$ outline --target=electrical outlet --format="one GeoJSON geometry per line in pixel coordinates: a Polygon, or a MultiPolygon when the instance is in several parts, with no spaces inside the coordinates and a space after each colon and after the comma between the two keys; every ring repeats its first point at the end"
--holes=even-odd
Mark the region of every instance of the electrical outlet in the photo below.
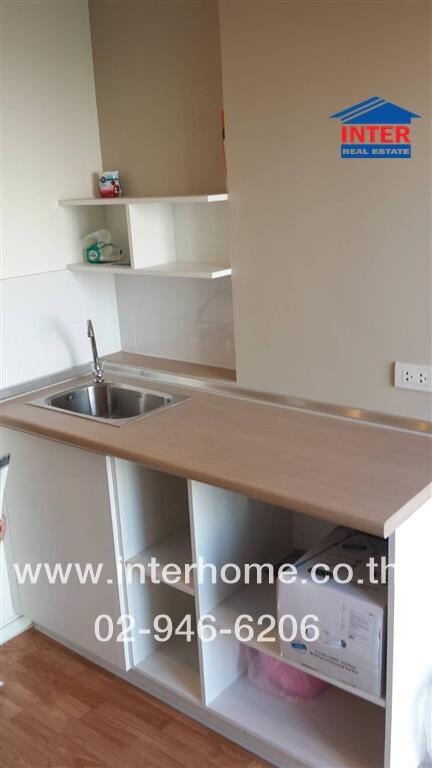
{"type": "Polygon", "coordinates": [[[426,392],[432,392],[432,366],[407,363],[395,362],[395,372],[394,383],[395,387],[403,388],[426,392]]]}

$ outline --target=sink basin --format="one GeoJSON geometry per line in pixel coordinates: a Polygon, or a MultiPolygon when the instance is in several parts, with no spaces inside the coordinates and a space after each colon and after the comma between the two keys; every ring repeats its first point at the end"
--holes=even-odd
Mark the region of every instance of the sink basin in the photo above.
{"type": "Polygon", "coordinates": [[[114,424],[118,426],[137,419],[157,410],[188,399],[184,396],[180,396],[127,386],[123,384],[105,382],[85,385],[33,401],[32,404],[63,411],[80,416],[114,424]]]}

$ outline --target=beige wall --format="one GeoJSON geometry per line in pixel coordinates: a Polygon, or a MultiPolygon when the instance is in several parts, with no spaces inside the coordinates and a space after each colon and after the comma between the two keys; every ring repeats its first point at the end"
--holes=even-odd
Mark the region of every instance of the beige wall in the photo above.
{"type": "Polygon", "coordinates": [[[2,205],[1,276],[7,278],[61,269],[69,262],[76,261],[78,241],[87,226],[91,226],[57,205],[58,198],[91,196],[93,188],[92,174],[99,171],[101,163],[91,50],[88,9],[85,0],[66,2],[62,0],[6,0],[1,3],[2,31],[2,83],[1,104],[2,124],[1,147],[2,158],[1,179],[2,205]]]}
{"type": "Polygon", "coordinates": [[[222,103],[218,8],[216,0],[89,0],[95,75],[103,164],[105,170],[120,169],[125,194],[136,196],[174,194],[215,193],[225,190],[224,168],[220,134],[220,111],[222,103]]]}
{"type": "Polygon", "coordinates": [[[224,103],[226,116],[229,190],[231,195],[234,308],[237,365],[241,384],[312,398],[419,417],[430,417],[430,397],[426,394],[393,389],[391,379],[393,360],[427,363],[431,357],[430,170],[430,45],[429,2],[289,2],[222,0],[221,25],[224,103]],[[382,96],[424,116],[413,125],[413,160],[341,160],[338,156],[338,125],[327,117],[334,112],[373,95],[382,96]]]}

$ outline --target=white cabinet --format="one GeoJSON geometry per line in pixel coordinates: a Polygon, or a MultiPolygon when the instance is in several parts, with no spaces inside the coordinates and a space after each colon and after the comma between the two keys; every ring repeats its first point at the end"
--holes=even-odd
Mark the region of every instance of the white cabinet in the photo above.
{"type": "Polygon", "coordinates": [[[18,586],[23,614],[48,631],[115,666],[125,668],[125,655],[122,643],[116,642],[117,630],[110,642],[99,642],[96,638],[94,628],[96,617],[102,613],[111,616],[117,629],[116,622],[121,613],[116,574],[116,554],[114,540],[108,477],[110,463],[105,457],[42,438],[10,430],[3,430],[2,449],[12,455],[6,491],[7,516],[14,560],[21,570],[28,564],[32,566],[34,574],[39,569],[37,581],[32,584],[29,578],[18,586]],[[75,563],[84,576],[86,567],[91,566],[96,575],[100,569],[99,582],[81,584],[75,563]],[[54,576],[56,565],[62,567],[64,576],[70,570],[67,583],[62,584],[58,569],[55,583],[49,583],[48,568],[54,576]]]}
{"type": "Polygon", "coordinates": [[[45,572],[36,584],[25,583],[19,586],[23,612],[41,627],[103,664],[107,663],[132,683],[158,696],[283,768],[302,765],[324,768],[417,768],[424,765],[431,738],[430,711],[432,668],[428,639],[432,630],[423,587],[430,582],[428,562],[432,501],[428,502],[392,534],[390,542],[389,600],[387,643],[387,687],[377,699],[335,680],[319,697],[307,700],[283,699],[255,688],[247,674],[247,647],[280,659],[280,649],[276,632],[269,642],[259,641],[260,616],[276,616],[276,587],[272,582],[228,583],[212,577],[210,568],[200,580],[197,575],[202,564],[213,564],[218,573],[229,562],[231,570],[252,563],[278,563],[294,550],[303,550],[318,542],[332,525],[219,488],[170,475],[127,461],[105,457],[22,433],[7,431],[4,448],[13,454],[7,490],[10,532],[17,564],[73,564],[103,566],[99,584],[80,585],[74,572],[66,584],[48,584],[45,572]],[[114,637],[107,643],[96,640],[93,621],[102,613],[113,619],[114,637]],[[253,636],[237,638],[235,630],[237,616],[246,614],[253,636]],[[125,615],[130,643],[118,643],[117,619],[125,615]],[[216,631],[213,640],[204,639],[198,629],[211,621],[216,631]],[[172,583],[163,567],[171,563],[178,568],[178,581],[172,583]],[[191,638],[178,631],[187,615],[190,621],[191,638]],[[150,579],[152,557],[159,562],[154,583],[150,579]],[[154,633],[164,634],[169,622],[173,630],[159,643],[154,633]],[[412,637],[416,637],[416,653],[412,655],[412,637]]]}

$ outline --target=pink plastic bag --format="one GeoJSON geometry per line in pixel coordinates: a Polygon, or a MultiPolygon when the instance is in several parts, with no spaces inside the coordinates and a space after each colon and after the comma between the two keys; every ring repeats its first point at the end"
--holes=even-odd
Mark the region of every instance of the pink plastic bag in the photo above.
{"type": "Polygon", "coordinates": [[[329,684],[269,655],[261,653],[253,649],[248,648],[248,677],[254,685],[268,692],[284,697],[294,696],[301,698],[311,698],[318,695],[329,686],[329,684]]]}

